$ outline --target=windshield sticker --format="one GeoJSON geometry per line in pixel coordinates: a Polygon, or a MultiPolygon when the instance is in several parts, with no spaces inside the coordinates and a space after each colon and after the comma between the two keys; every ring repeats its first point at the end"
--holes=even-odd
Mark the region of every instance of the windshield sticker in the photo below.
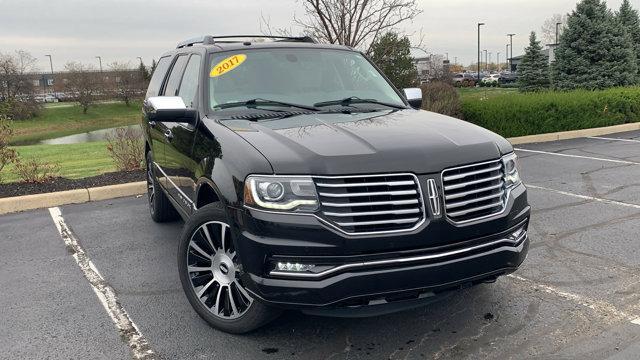
{"type": "Polygon", "coordinates": [[[210,76],[212,78],[220,76],[226,73],[231,71],[242,64],[246,60],[247,56],[244,54],[238,54],[224,59],[217,64],[211,69],[210,76]]]}

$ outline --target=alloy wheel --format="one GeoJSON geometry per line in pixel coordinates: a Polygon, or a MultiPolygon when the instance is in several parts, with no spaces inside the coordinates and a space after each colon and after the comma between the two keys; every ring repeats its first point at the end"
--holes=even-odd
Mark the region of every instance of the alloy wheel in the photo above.
{"type": "Polygon", "coordinates": [[[235,319],[243,315],[252,305],[253,299],[244,288],[238,278],[240,270],[237,256],[231,240],[231,236],[228,225],[221,222],[211,221],[201,225],[192,233],[187,252],[187,269],[192,289],[198,299],[214,316],[224,319],[235,319]]]}

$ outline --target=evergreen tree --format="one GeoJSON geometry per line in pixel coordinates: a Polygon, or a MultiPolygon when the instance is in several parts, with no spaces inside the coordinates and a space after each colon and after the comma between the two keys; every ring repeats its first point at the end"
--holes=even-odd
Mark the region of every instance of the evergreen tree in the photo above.
{"type": "Polygon", "coordinates": [[[150,79],[150,75],[149,71],[142,61],[141,61],[139,66],[139,70],[141,78],[145,81],[147,81],[150,79]]]}
{"type": "Polygon", "coordinates": [[[639,66],[639,73],[640,71],[640,18],[637,10],[633,9],[633,8],[628,0],[623,0],[621,7],[617,15],[618,20],[622,23],[630,37],[633,44],[634,49],[638,66],[639,66]]]}
{"type": "Polygon", "coordinates": [[[633,44],[624,27],[607,7],[605,2],[598,0],[582,0],[577,5],[576,9],[569,15],[567,26],[561,36],[559,45],[555,53],[556,60],[553,68],[554,84],[558,89],[572,89],[576,88],[595,89],[600,89],[618,86],[630,85],[635,83],[638,69],[633,44]]]}
{"type": "Polygon", "coordinates": [[[149,78],[153,75],[155,71],[157,66],[157,61],[156,63],[155,59],[152,59],[151,70],[149,76],[149,78]]]}
{"type": "Polygon", "coordinates": [[[401,37],[396,33],[392,32],[388,32],[371,45],[370,52],[370,56],[374,62],[391,81],[399,89],[415,86],[418,79],[418,73],[410,53],[411,44],[407,37],[401,37]]]}
{"type": "Polygon", "coordinates": [[[540,91],[548,88],[550,84],[549,73],[548,58],[543,52],[542,47],[537,39],[535,31],[530,33],[530,44],[525,50],[525,54],[521,62],[518,67],[518,72],[519,76],[518,81],[518,86],[521,91],[540,91]]]}

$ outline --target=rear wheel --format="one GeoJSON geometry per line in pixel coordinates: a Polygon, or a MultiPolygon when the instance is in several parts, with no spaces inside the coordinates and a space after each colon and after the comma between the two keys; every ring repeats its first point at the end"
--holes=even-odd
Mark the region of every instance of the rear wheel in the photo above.
{"type": "Polygon", "coordinates": [[[186,224],[181,238],[178,254],[178,265],[181,282],[187,298],[196,312],[213,327],[229,333],[247,333],[269,322],[279,315],[280,311],[269,307],[253,297],[245,288],[240,278],[243,271],[232,240],[229,226],[226,222],[226,215],[218,203],[207,205],[199,209],[186,224]]]}
{"type": "Polygon", "coordinates": [[[156,222],[160,223],[172,221],[177,219],[179,215],[171,203],[167,196],[162,190],[159,185],[153,170],[153,161],[152,154],[149,150],[146,157],[148,200],[150,210],[151,218],[156,222]]]}

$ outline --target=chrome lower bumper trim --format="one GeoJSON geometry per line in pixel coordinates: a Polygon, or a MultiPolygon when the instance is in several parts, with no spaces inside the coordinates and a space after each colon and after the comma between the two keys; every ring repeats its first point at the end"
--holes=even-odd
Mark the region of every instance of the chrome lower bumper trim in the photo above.
{"type": "Polygon", "coordinates": [[[469,247],[433,254],[410,257],[361,262],[344,264],[316,273],[304,272],[306,273],[299,273],[273,270],[268,274],[272,276],[302,279],[317,279],[348,270],[361,270],[373,267],[395,265],[400,265],[441,259],[456,255],[459,255],[503,244],[504,246],[497,249],[503,251],[521,251],[523,242],[527,237],[527,232],[523,230],[516,239],[505,238],[469,247]]]}

